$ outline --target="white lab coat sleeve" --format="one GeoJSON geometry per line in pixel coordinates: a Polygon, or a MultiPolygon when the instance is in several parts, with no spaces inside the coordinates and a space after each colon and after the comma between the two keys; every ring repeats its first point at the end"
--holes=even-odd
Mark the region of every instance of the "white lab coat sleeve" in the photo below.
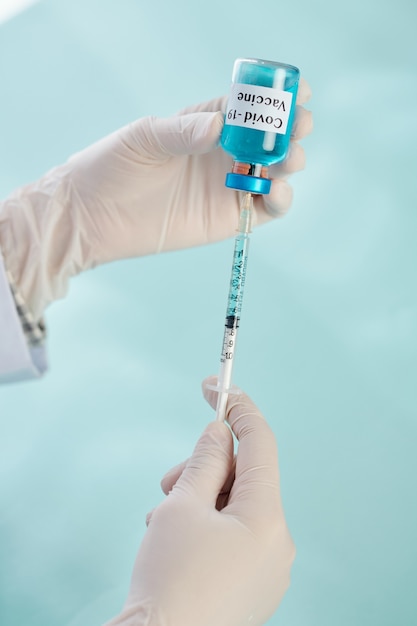
{"type": "Polygon", "coordinates": [[[3,259],[0,252],[0,383],[4,383],[39,378],[47,368],[46,350],[44,345],[31,346],[27,343],[16,308],[6,275],[3,259]]]}

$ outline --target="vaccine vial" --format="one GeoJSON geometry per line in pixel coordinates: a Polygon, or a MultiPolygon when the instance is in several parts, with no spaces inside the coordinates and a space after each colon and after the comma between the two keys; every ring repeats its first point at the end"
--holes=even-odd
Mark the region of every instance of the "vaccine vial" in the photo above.
{"type": "Polygon", "coordinates": [[[220,142],[223,149],[233,157],[234,161],[232,171],[227,174],[225,183],[227,187],[257,194],[268,194],[272,183],[268,177],[268,166],[283,161],[288,151],[296,105],[296,99],[300,73],[298,68],[294,66],[265,60],[241,58],[235,61],[232,77],[232,83],[225,116],[225,122],[220,142]]]}

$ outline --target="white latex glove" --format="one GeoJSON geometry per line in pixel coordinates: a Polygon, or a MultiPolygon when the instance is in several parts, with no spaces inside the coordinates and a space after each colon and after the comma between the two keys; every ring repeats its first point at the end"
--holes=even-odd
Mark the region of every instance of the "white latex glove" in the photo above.
{"type": "MultiPolygon", "coordinates": [[[[48,304],[66,293],[68,279],[81,271],[112,260],[199,245],[233,236],[236,230],[239,207],[238,193],[224,186],[225,175],[231,168],[232,160],[218,145],[226,99],[220,98],[187,109],[176,116],[164,119],[151,117],[139,119],[73,156],[66,164],[52,170],[39,180],[16,191],[0,205],[0,245],[6,264],[35,319],[39,318],[48,304]]],[[[258,224],[287,211],[291,201],[291,189],[285,181],[286,175],[304,167],[304,152],[296,141],[312,130],[311,113],[298,106],[293,139],[287,160],[278,167],[271,168],[270,172],[275,178],[271,193],[263,199],[259,197],[255,201],[258,224]]],[[[305,102],[310,96],[309,86],[302,79],[297,102],[305,102]]]]}
{"type": "MultiPolygon", "coordinates": [[[[253,402],[243,393],[229,398],[228,421],[239,442],[236,458],[234,462],[232,433],[226,424],[219,422],[210,423],[199,440],[193,454],[186,464],[175,469],[163,479],[163,490],[171,489],[168,496],[149,516],[149,525],[136,559],[129,595],[123,612],[107,626],[258,626],[265,623],[275,610],[289,585],[291,566],[296,552],[285,521],[280,495],[277,450],[273,433],[253,402]]],[[[212,408],[216,406],[216,393],[205,388],[204,393],[212,408]]]]}

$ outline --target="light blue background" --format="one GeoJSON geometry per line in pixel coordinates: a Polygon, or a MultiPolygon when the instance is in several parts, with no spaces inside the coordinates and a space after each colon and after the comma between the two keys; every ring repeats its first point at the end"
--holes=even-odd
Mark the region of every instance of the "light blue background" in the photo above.
{"type": "MultiPolygon", "coordinates": [[[[228,91],[233,60],[240,55],[268,58],[298,65],[312,86],[315,133],[303,142],[308,156],[307,170],[293,177],[295,199],[289,216],[253,234],[235,381],[252,395],[272,424],[279,442],[283,495],[288,521],[298,549],[290,590],[270,624],[278,626],[407,626],[417,623],[416,380],[417,91],[416,6],[415,1],[285,2],[266,0],[262,3],[215,0],[209,3],[118,0],[46,0],[0,27],[0,196],[37,177],[89,143],[137,117],[148,114],[168,115],[187,105],[228,91]]],[[[0,573],[0,623],[9,626],[95,626],[112,617],[123,603],[147,511],[160,501],[159,479],[169,467],[186,457],[212,413],[201,398],[200,382],[206,375],[217,372],[232,245],[230,241],[207,247],[109,265],[74,278],[68,298],[48,310],[50,371],[44,380],[0,389],[0,573]]]]}

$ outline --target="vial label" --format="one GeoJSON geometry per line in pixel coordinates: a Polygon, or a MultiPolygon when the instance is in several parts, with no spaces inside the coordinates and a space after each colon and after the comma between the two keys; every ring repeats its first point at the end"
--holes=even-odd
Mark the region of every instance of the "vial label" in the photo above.
{"type": "Polygon", "coordinates": [[[226,115],[226,124],[231,125],[244,127],[277,134],[285,134],[287,130],[288,121],[291,109],[293,94],[283,90],[260,86],[238,83],[232,84],[226,115]]]}

